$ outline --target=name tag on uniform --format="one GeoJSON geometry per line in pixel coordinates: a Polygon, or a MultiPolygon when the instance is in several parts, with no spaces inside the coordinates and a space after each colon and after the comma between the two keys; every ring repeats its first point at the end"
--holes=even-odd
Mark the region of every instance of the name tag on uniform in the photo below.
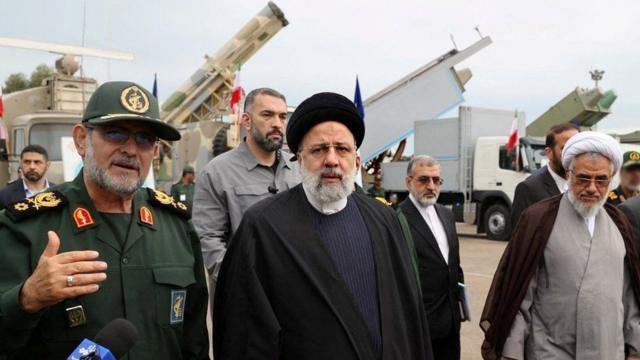
{"type": "Polygon", "coordinates": [[[186,300],[186,290],[171,290],[171,298],[170,321],[170,325],[182,323],[184,320],[184,312],[186,300]]]}
{"type": "Polygon", "coordinates": [[[186,201],[186,194],[180,194],[179,199],[179,201],[183,202],[186,201]]]}

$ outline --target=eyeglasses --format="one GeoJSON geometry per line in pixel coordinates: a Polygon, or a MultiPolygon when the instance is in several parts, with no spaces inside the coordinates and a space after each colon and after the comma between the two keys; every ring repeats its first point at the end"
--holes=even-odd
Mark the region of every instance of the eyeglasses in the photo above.
{"type": "Polygon", "coordinates": [[[611,179],[607,176],[603,175],[592,177],[585,175],[577,174],[579,175],[574,175],[575,184],[582,187],[586,187],[590,185],[592,181],[594,182],[597,187],[603,188],[609,186],[611,179]]]}
{"type": "Polygon", "coordinates": [[[354,153],[354,148],[348,145],[344,144],[317,144],[319,145],[314,145],[307,148],[311,156],[317,159],[323,158],[327,156],[331,148],[333,148],[338,156],[344,158],[348,157],[354,153]]]}
{"type": "Polygon", "coordinates": [[[123,144],[127,142],[132,134],[136,143],[140,148],[147,149],[151,148],[158,140],[157,136],[148,133],[144,131],[140,131],[132,133],[122,128],[116,127],[86,126],[90,129],[99,129],[102,134],[106,140],[112,143],[117,144],[123,144]]]}
{"type": "Polygon", "coordinates": [[[436,185],[442,185],[444,181],[441,177],[437,176],[432,177],[428,176],[422,176],[418,177],[410,176],[410,177],[418,182],[422,185],[426,185],[432,182],[436,185]]]}

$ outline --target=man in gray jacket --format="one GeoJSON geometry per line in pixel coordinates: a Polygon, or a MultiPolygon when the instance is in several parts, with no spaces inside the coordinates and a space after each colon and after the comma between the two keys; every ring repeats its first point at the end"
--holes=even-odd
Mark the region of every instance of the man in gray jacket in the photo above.
{"type": "Polygon", "coordinates": [[[295,162],[290,161],[292,155],[281,150],[285,138],[284,133],[287,120],[287,109],[285,97],[277,91],[267,88],[259,88],[250,92],[245,99],[245,108],[240,121],[248,133],[244,140],[238,147],[212,159],[199,174],[195,189],[193,215],[192,220],[201,242],[204,261],[210,276],[210,300],[213,298],[218,271],[226,250],[226,244],[238,227],[245,211],[257,202],[300,183],[299,171],[295,162]]]}

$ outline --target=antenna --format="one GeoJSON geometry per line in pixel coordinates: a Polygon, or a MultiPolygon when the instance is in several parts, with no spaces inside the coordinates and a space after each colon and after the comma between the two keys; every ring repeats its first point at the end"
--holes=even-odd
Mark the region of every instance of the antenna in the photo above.
{"type": "Polygon", "coordinates": [[[485,37],[481,34],[479,27],[479,25],[476,25],[474,28],[476,32],[477,32],[481,39],[485,37]]]}
{"type": "Polygon", "coordinates": [[[591,76],[591,79],[595,81],[595,86],[597,89],[598,85],[598,82],[602,79],[605,72],[606,71],[602,70],[594,69],[595,70],[590,70],[589,72],[591,76]]]}
{"type": "Polygon", "coordinates": [[[53,43],[42,42],[20,39],[0,37],[0,46],[46,51],[51,53],[63,55],[86,56],[104,58],[127,61],[132,61],[136,58],[133,53],[97,49],[80,47],[53,43]]]}
{"type": "Polygon", "coordinates": [[[458,48],[454,38],[453,34],[450,34],[450,38],[453,44],[455,49],[458,50],[458,48]]]}

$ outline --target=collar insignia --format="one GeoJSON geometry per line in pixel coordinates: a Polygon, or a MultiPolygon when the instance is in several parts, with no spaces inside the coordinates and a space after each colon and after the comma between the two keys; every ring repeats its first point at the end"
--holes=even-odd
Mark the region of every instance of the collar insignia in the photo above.
{"type": "Polygon", "coordinates": [[[75,209],[73,213],[73,218],[78,229],[94,224],[94,220],[92,218],[90,213],[87,209],[83,208],[79,208],[75,209]]]}
{"type": "Polygon", "coordinates": [[[146,224],[153,226],[153,216],[151,212],[148,208],[144,206],[140,208],[139,213],[140,221],[146,224]]]}

